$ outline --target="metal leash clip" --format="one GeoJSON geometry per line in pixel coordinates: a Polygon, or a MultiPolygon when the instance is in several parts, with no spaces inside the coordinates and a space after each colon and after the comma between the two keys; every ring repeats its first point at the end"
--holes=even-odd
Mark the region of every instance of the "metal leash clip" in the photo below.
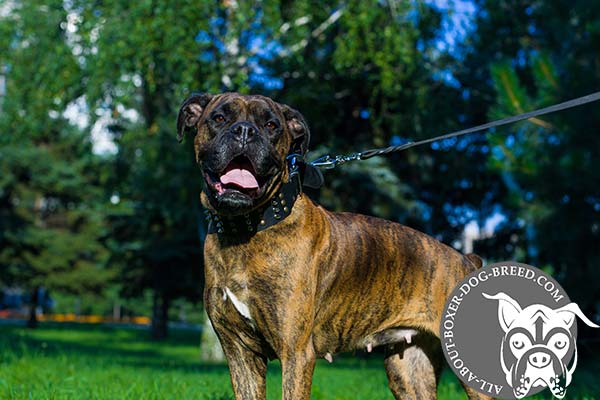
{"type": "Polygon", "coordinates": [[[338,166],[347,162],[356,160],[360,160],[362,155],[361,153],[353,153],[348,155],[338,155],[334,157],[328,154],[310,162],[309,164],[315,167],[326,169],[332,169],[338,166]]]}
{"type": "Polygon", "coordinates": [[[298,193],[302,193],[302,185],[300,173],[300,163],[304,162],[304,158],[301,154],[295,153],[287,155],[286,160],[288,161],[289,177],[290,181],[296,178],[298,193]]]}
{"type": "Polygon", "coordinates": [[[288,165],[290,174],[290,178],[294,176],[299,174],[299,167],[298,163],[303,161],[303,156],[299,154],[295,153],[291,154],[289,154],[286,158],[288,162],[288,165]]]}

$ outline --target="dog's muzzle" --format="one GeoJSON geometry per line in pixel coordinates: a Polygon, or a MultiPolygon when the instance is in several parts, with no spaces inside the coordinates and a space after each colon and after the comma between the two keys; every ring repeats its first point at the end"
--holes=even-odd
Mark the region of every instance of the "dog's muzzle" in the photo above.
{"type": "Polygon", "coordinates": [[[512,374],[513,390],[516,398],[520,399],[528,395],[532,388],[538,386],[547,386],[555,396],[561,398],[566,391],[568,370],[559,357],[546,347],[542,345],[536,345],[527,351],[516,363],[512,368],[512,374]]]}

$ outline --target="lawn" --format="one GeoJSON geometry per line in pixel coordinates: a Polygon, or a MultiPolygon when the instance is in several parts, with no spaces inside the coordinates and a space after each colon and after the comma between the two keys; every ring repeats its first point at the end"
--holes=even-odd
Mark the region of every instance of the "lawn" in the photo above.
{"type": "MultiPolygon", "coordinates": [[[[144,330],[69,324],[63,325],[46,323],[36,330],[0,324],[0,399],[176,399],[233,399],[226,365],[203,365],[199,360],[199,334],[174,330],[168,340],[160,343],[152,342],[144,330]]],[[[338,357],[332,365],[320,360],[315,373],[312,399],[394,399],[388,391],[382,360],[374,354],[367,359],[356,357],[338,357]]],[[[585,351],[584,356],[588,362],[579,366],[567,394],[568,399],[597,399],[592,393],[600,393],[600,359],[590,363],[590,352],[585,351]]],[[[439,390],[439,399],[466,399],[456,378],[446,369],[439,390]]],[[[276,361],[269,364],[268,387],[268,399],[280,399],[280,367],[276,361]]],[[[547,395],[535,398],[551,398],[547,395]]]]}

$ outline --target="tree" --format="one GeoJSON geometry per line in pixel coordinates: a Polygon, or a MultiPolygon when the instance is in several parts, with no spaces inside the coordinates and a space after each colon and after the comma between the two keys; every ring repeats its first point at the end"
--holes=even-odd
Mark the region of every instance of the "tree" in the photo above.
{"type": "Polygon", "coordinates": [[[107,189],[115,204],[107,214],[110,230],[111,262],[119,266],[120,278],[123,282],[121,294],[128,297],[140,296],[146,288],[152,288],[154,297],[152,335],[159,340],[167,335],[168,310],[172,300],[182,296],[197,301],[201,292],[201,249],[198,231],[200,218],[198,197],[200,177],[194,168],[190,145],[183,147],[177,145],[173,128],[178,105],[184,95],[204,73],[201,64],[195,62],[201,50],[194,38],[195,32],[206,22],[207,8],[201,4],[175,4],[165,1],[149,1],[132,3],[120,1],[107,1],[99,3],[74,2],[70,11],[76,16],[77,44],[82,50],[86,102],[92,112],[109,112],[111,121],[108,127],[119,150],[110,159],[110,177],[107,181],[107,189]]]}
{"type": "MultiPolygon", "coordinates": [[[[489,168],[502,176],[507,191],[498,200],[511,223],[505,227],[515,233],[504,237],[514,239],[513,243],[497,243],[523,250],[515,255],[518,260],[533,262],[553,272],[568,292],[572,293],[586,281],[586,290],[577,290],[577,303],[592,313],[600,306],[598,271],[600,259],[597,253],[600,221],[599,162],[596,154],[600,148],[600,139],[589,131],[600,122],[594,106],[586,106],[504,128],[489,137],[491,149],[489,168]]],[[[596,65],[600,61],[596,50],[600,42],[600,30],[596,22],[600,16],[600,5],[560,2],[478,1],[481,11],[476,19],[478,30],[465,64],[465,80],[477,95],[471,99],[474,107],[493,118],[509,115],[545,106],[592,92],[600,79],[596,65]]]]}
{"type": "Polygon", "coordinates": [[[2,101],[0,119],[0,202],[0,258],[1,278],[4,284],[17,284],[30,289],[31,295],[30,326],[35,326],[39,287],[77,294],[93,293],[98,296],[112,276],[111,270],[106,267],[107,252],[101,240],[105,232],[101,209],[103,204],[102,179],[102,161],[92,154],[90,142],[82,131],[65,117],[64,110],[82,93],[79,84],[81,69],[68,44],[62,0],[41,5],[17,3],[12,13],[0,20],[0,64],[6,67],[6,94],[2,101]]]}

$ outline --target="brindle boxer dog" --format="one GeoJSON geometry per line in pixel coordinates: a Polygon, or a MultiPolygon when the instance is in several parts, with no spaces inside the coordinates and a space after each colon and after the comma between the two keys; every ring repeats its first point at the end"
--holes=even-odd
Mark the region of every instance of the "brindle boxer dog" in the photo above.
{"type": "MultiPolygon", "coordinates": [[[[297,156],[306,153],[309,141],[309,128],[299,111],[265,97],[226,93],[221,95],[193,94],[183,103],[178,116],[178,133],[181,140],[186,129],[194,128],[196,160],[202,169],[205,182],[200,201],[210,212],[209,232],[205,244],[205,306],[227,357],[236,399],[265,399],[267,360],[276,358],[281,361],[283,380],[283,399],[309,399],[316,358],[331,360],[334,353],[385,346],[385,369],[391,390],[397,399],[435,399],[436,384],[443,361],[438,332],[445,300],[458,281],[482,264],[476,255],[464,255],[422,233],[396,223],[361,215],[329,212],[302,194],[300,180],[305,169],[298,169],[297,156]]],[[[464,387],[470,399],[488,399],[469,388],[464,387]]]]}

